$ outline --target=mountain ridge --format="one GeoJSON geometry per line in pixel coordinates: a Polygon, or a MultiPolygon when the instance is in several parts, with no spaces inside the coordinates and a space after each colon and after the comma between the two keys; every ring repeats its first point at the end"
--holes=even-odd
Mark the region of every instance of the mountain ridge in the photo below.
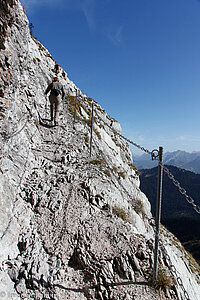
{"type": "MultiPolygon", "coordinates": [[[[200,152],[198,151],[190,153],[185,151],[180,150],[176,150],[178,151],[164,153],[163,158],[163,163],[167,165],[171,165],[197,173],[197,174],[200,173],[200,152]]],[[[156,162],[155,161],[151,161],[150,157],[146,154],[144,154],[140,156],[134,156],[134,162],[137,168],[140,169],[147,169],[152,168],[156,166],[156,162]]]]}

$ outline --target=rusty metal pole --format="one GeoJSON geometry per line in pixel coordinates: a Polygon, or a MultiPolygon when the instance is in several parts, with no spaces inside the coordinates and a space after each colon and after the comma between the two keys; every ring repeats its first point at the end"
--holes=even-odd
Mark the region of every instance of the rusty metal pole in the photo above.
{"type": "Polygon", "coordinates": [[[156,225],[155,240],[154,259],[154,264],[153,279],[153,283],[157,280],[158,272],[158,263],[159,245],[160,226],[161,212],[161,208],[162,192],[162,188],[163,170],[162,162],[163,152],[163,147],[159,147],[159,157],[158,172],[157,191],[157,197],[156,216],[156,225]]]}
{"type": "Polygon", "coordinates": [[[93,123],[94,109],[94,104],[92,101],[92,109],[91,124],[91,129],[90,144],[90,158],[92,154],[92,143],[93,129],[93,123]]]}

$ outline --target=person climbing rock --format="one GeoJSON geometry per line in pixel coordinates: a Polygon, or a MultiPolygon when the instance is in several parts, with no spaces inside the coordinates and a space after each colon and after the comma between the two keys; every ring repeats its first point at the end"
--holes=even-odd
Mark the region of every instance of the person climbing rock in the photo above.
{"type": "Polygon", "coordinates": [[[50,102],[50,114],[51,122],[54,121],[54,126],[58,125],[58,120],[60,108],[62,98],[63,100],[65,96],[64,88],[62,84],[60,83],[58,78],[56,76],[53,80],[53,81],[47,88],[45,92],[45,96],[46,95],[50,92],[49,100],[50,102]]]}

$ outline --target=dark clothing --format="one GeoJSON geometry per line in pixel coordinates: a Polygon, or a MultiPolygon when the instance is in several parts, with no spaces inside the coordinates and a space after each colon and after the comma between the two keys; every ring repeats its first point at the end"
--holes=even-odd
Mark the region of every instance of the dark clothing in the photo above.
{"type": "Polygon", "coordinates": [[[54,123],[57,123],[58,121],[59,112],[61,103],[65,96],[65,94],[63,86],[60,82],[52,82],[47,88],[45,92],[46,96],[50,90],[51,92],[49,97],[50,105],[50,115],[51,121],[54,121],[54,123]],[[59,91],[59,94],[57,95],[53,94],[53,89],[55,89],[59,91]]]}
{"type": "Polygon", "coordinates": [[[62,99],[64,99],[65,94],[63,86],[60,82],[53,82],[50,84],[49,85],[46,90],[45,93],[46,95],[50,90],[52,94],[52,88],[55,88],[59,90],[61,95],[62,99]]]}
{"type": "Polygon", "coordinates": [[[51,93],[49,97],[50,105],[50,113],[51,121],[58,122],[58,118],[60,109],[61,103],[62,102],[61,97],[60,95],[56,96],[52,94],[51,93]]]}

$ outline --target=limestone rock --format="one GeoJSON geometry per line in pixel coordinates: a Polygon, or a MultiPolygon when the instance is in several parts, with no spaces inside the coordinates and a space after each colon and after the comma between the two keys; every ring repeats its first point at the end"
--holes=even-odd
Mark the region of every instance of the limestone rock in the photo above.
{"type": "Polygon", "coordinates": [[[44,95],[45,89],[55,75],[55,62],[46,48],[29,33],[28,22],[19,0],[0,1],[0,50],[0,199],[0,296],[10,299],[132,299],[140,300],[161,299],[183,299],[184,292],[189,294],[191,300],[197,300],[200,294],[199,277],[195,263],[172,234],[163,228],[161,236],[160,263],[163,269],[170,274],[169,287],[158,292],[151,284],[153,265],[154,233],[150,203],[139,187],[139,177],[133,164],[131,152],[127,143],[121,136],[121,125],[111,117],[94,100],[94,131],[92,147],[92,157],[89,156],[91,100],[80,91],[76,119],[74,123],[74,99],[77,88],[61,67],[58,76],[70,97],[66,96],[60,116],[59,126],[52,127],[49,119],[49,104],[44,95]],[[170,273],[170,264],[175,265],[176,273],[170,273]],[[180,278],[185,291],[180,286],[180,278]]]}

